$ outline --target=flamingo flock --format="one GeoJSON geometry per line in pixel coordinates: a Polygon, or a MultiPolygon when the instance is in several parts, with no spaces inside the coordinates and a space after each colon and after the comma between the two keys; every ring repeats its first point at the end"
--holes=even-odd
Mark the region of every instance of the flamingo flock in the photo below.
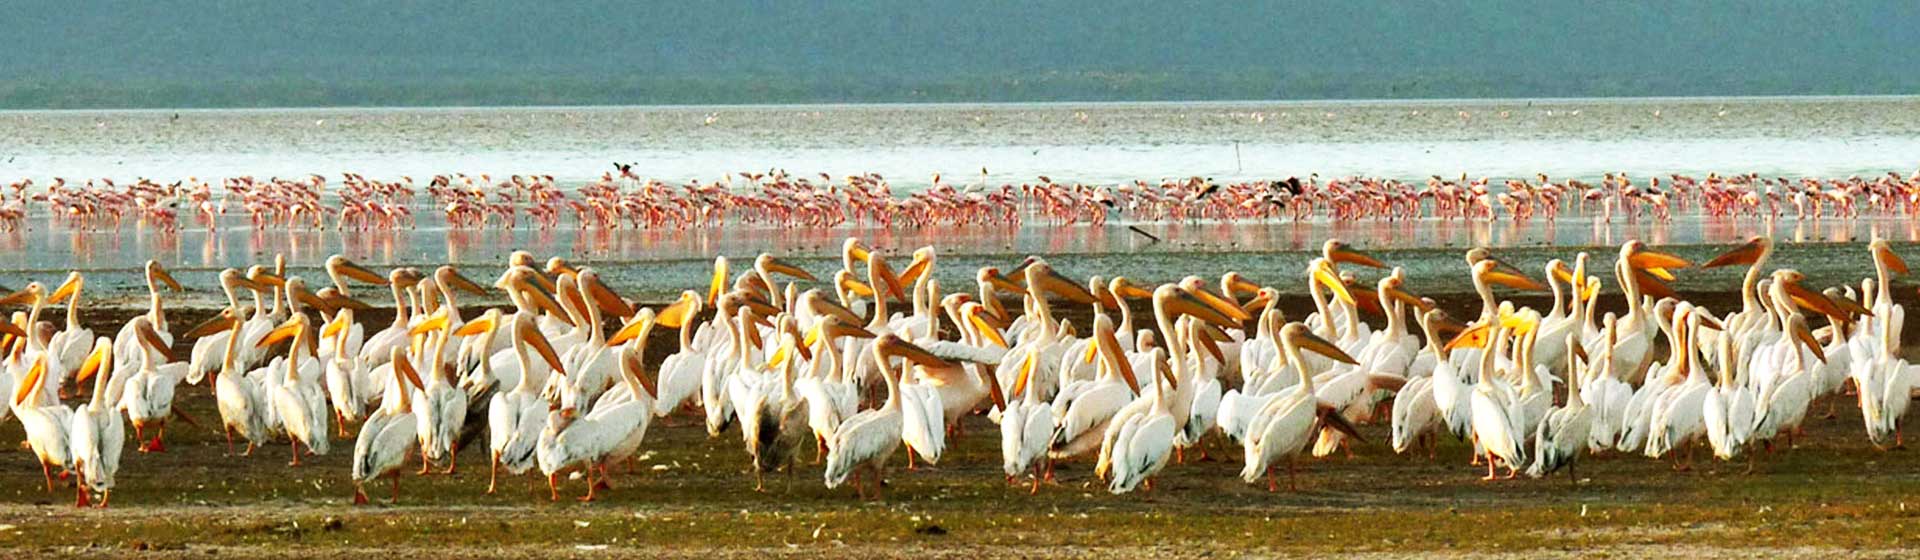
{"type": "Polygon", "coordinates": [[[75,183],[59,177],[42,186],[29,178],[12,182],[0,195],[0,232],[23,228],[34,207],[44,207],[53,224],[85,230],[116,229],[134,221],[172,232],[182,227],[182,217],[203,228],[221,227],[229,216],[243,216],[250,227],[361,231],[416,227],[415,212],[441,213],[447,227],[462,229],[516,228],[663,229],[721,228],[736,224],[822,229],[853,225],[913,228],[1207,221],[1236,222],[1323,220],[1555,220],[1564,213],[1602,221],[1668,221],[1688,214],[1717,220],[1750,217],[1811,219],[1914,215],[1920,211],[1920,173],[1830,178],[1763,176],[1757,173],[1639,178],[1612,172],[1594,182],[1545,176],[1506,179],[1433,176],[1420,183],[1371,177],[1307,178],[1226,182],[1197,177],[1109,184],[1059,182],[1045,176],[1019,184],[992,185],[986,173],[958,185],[936,174],[925,189],[899,192],[879,174],[804,176],[777,170],[728,174],[715,181],[676,183],[641,177],[632,165],[616,164],[615,169],[581,185],[563,186],[550,175],[443,174],[418,184],[409,176],[387,181],[344,172],[340,177],[186,179],[170,182],[142,179],[122,184],[106,177],[75,183]]]}
{"type": "MultiPolygon", "coordinates": [[[[1114,493],[1149,491],[1163,478],[1210,467],[1189,457],[1239,454],[1239,479],[1297,489],[1299,468],[1370,445],[1431,459],[1441,437],[1469,442],[1487,480],[1573,472],[1587,455],[1642,455],[1692,469],[1700,453],[1749,465],[1790,450],[1806,419],[1849,400],[1862,410],[1865,437],[1877,448],[1898,448],[1920,368],[1902,358],[1903,307],[1890,294],[1908,266],[1884,240],[1865,245],[1876,274],[1854,286],[1814,287],[1795,270],[1768,268],[1773,240],[1757,236],[1697,267],[1745,266],[1739,308],[1714,310],[1686,300],[1666,284],[1696,264],[1630,240],[1611,258],[1579,253],[1530,274],[1483,248],[1467,252],[1464,273],[1479,297],[1478,308],[1457,317],[1405,289],[1406,272],[1332,239],[1300,274],[1313,310],[1292,321],[1281,307],[1281,289],[1232,271],[1155,286],[1136,284],[1123,274],[1068,278],[1040,257],[974,271],[975,285],[942,289],[934,246],[891,258],[849,237],[835,270],[806,270],[764,253],[743,267],[716,257],[711,282],[654,309],[623,298],[591,267],[515,251],[491,283],[476,282],[452,266],[374,271],[334,255],[314,281],[286,273],[284,259],[219,274],[227,306],[198,326],[169,323],[163,300],[183,289],[157,261],[145,267],[151,307],[108,337],[80,324],[85,276],[74,272],[52,290],[36,281],[0,301],[19,310],[0,324],[0,381],[52,493],[56,477],[75,477],[76,506],[108,504],[130,434],[139,453],[164,453],[168,421],[198,422],[171,405],[182,391],[211,391],[230,454],[259,457],[284,444],[290,468],[312,455],[350,452],[356,503],[366,503],[368,486],[387,484],[395,501],[403,478],[456,472],[464,455],[484,461],[492,494],[502,478],[539,477],[556,501],[570,475],[585,478],[582,500],[597,500],[616,480],[610,468],[645,453],[649,427],[673,417],[697,419],[714,438],[737,438],[756,490],[766,491],[765,475],[810,470],[830,489],[850,484],[859,497],[883,497],[892,462],[933,466],[961,438],[999,438],[1005,482],[1034,494],[1072,468],[1114,493]],[[390,324],[360,321],[375,305],[362,299],[383,292],[393,298],[390,324]],[[1541,309],[1517,304],[1499,292],[1551,291],[1554,302],[1541,309]],[[459,303],[477,295],[503,297],[509,305],[484,309],[459,303]],[[1357,425],[1389,425],[1389,441],[1368,441],[1357,425]],[[1624,313],[1597,313],[1605,297],[1623,298],[1624,313]],[[674,348],[657,364],[646,349],[662,342],[674,348]],[[1092,313],[1078,326],[1066,315],[1077,306],[1092,313]],[[65,320],[43,320],[42,312],[62,306],[65,320]],[[76,409],[62,398],[90,394],[76,409]]],[[[368,185],[364,197],[400,201],[404,189],[368,185]]],[[[315,215],[289,208],[285,220],[315,215]]]]}

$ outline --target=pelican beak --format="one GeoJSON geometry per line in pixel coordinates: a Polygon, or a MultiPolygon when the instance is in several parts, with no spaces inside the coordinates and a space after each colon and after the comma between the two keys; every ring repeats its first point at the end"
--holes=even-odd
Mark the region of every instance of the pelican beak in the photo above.
{"type": "Polygon", "coordinates": [[[1119,300],[1104,286],[1090,286],[1089,292],[1093,295],[1097,303],[1103,307],[1117,309],[1121,304],[1119,300]]]}
{"type": "Polygon", "coordinates": [[[569,264],[565,260],[558,257],[552,257],[547,263],[545,268],[547,273],[555,276],[570,275],[578,275],[578,269],[569,264]]]}
{"type": "Polygon", "coordinates": [[[1444,345],[1443,349],[1450,351],[1460,348],[1485,348],[1490,340],[1492,326],[1491,322],[1481,322],[1467,327],[1444,345]]]}
{"type": "Polygon", "coordinates": [[[1209,324],[1202,322],[1195,322],[1193,327],[1196,332],[1194,338],[1199,346],[1223,365],[1226,358],[1218,343],[1223,338],[1229,338],[1224,332],[1209,324]]]}
{"type": "Polygon", "coordinates": [[[683,294],[679,300],[663,309],[654,319],[657,324],[671,328],[681,328],[689,322],[693,313],[694,307],[699,301],[697,296],[690,292],[683,294]]]}
{"type": "Polygon", "coordinates": [[[841,288],[846,290],[856,296],[861,297],[873,297],[874,293],[873,288],[847,274],[836,274],[841,288]]]}
{"type": "Polygon", "coordinates": [[[56,305],[61,303],[67,298],[77,293],[84,283],[83,277],[76,273],[72,275],[56,289],[50,297],[49,302],[56,305]]]}
{"type": "Polygon", "coordinates": [[[1178,390],[1180,382],[1174,373],[1169,362],[1164,359],[1156,359],[1154,364],[1157,372],[1168,384],[1169,389],[1174,390],[1178,390]]]}
{"type": "Polygon", "coordinates": [[[1306,330],[1302,329],[1297,331],[1295,343],[1297,347],[1311,351],[1334,360],[1351,365],[1357,365],[1357,361],[1336,345],[1306,330]]]}
{"type": "Polygon", "coordinates": [[[375,285],[386,285],[390,282],[388,278],[343,257],[339,259],[331,261],[342,276],[365,283],[375,285]]]}
{"type": "Polygon", "coordinates": [[[1813,334],[1807,327],[1803,319],[1795,322],[1792,329],[1794,338],[1808,349],[1824,364],[1827,360],[1824,349],[1813,334]]]}
{"type": "MultiPolygon", "coordinates": [[[[869,255],[868,263],[870,268],[870,275],[877,277],[879,282],[885,285],[889,295],[896,301],[906,301],[907,297],[900,279],[886,263],[885,259],[877,256],[869,255]]],[[[872,286],[876,289],[881,286],[872,286]]]]}
{"type": "Polygon", "coordinates": [[[1677,256],[1668,253],[1645,249],[1634,252],[1629,258],[1629,265],[1641,269],[1680,269],[1690,266],[1689,262],[1677,256]]]}
{"type": "Polygon", "coordinates": [[[610,338],[605,343],[609,345],[616,345],[637,339],[643,339],[650,333],[657,319],[643,313],[627,323],[610,338]]]}
{"type": "Polygon", "coordinates": [[[97,373],[106,364],[110,364],[112,360],[111,352],[112,344],[96,344],[95,348],[88,356],[75,375],[74,380],[75,384],[83,383],[97,373]]]}
{"type": "MultiPolygon", "coordinates": [[[[18,325],[8,321],[0,321],[0,335],[23,338],[27,336],[26,332],[18,325]]],[[[0,338],[0,349],[4,349],[11,340],[7,338],[0,338]]]]}
{"type": "Polygon", "coordinates": [[[1564,283],[1573,284],[1577,283],[1570,268],[1564,262],[1555,260],[1551,268],[1551,273],[1554,279],[1564,283]]]}
{"type": "Polygon", "coordinates": [[[856,324],[861,322],[858,316],[848,309],[824,297],[815,297],[810,300],[812,310],[819,315],[831,317],[848,324],[856,324]]]}
{"type": "Polygon", "coordinates": [[[1230,316],[1226,315],[1187,291],[1169,286],[1173,294],[1166,301],[1167,311],[1192,316],[1198,319],[1223,327],[1238,327],[1239,323],[1230,316]]]}
{"type": "Polygon", "coordinates": [[[986,275],[986,280],[993,286],[998,289],[1014,294],[1023,295],[1027,295],[1027,289],[1022,285],[1007,276],[996,271],[992,271],[986,275]]]}
{"type": "Polygon", "coordinates": [[[443,272],[438,273],[440,283],[466,292],[478,296],[484,296],[488,293],[487,289],[460,273],[451,266],[441,268],[443,272]]]}
{"type": "Polygon", "coordinates": [[[175,361],[175,356],[169,344],[161,338],[150,323],[142,323],[135,330],[136,334],[145,345],[160,354],[164,361],[169,362],[175,361]]]}
{"type": "Polygon", "coordinates": [[[237,322],[235,312],[231,309],[226,309],[192,328],[183,335],[188,338],[199,338],[234,329],[237,322]]]}
{"type": "Polygon", "coordinates": [[[954,364],[929,352],[921,347],[903,339],[894,338],[888,346],[887,353],[901,357],[920,366],[932,369],[947,368],[952,367],[954,364]]]}
{"type": "Polygon", "coordinates": [[[1256,294],[1260,292],[1262,287],[1259,285],[1246,279],[1238,274],[1234,274],[1227,279],[1225,288],[1234,294],[1256,294]]]}
{"type": "Polygon", "coordinates": [[[727,261],[724,257],[720,257],[715,260],[714,272],[711,278],[706,302],[708,306],[714,306],[717,302],[718,298],[725,290],[729,274],[727,261]]]}
{"type": "Polygon", "coordinates": [[[337,310],[342,309],[351,309],[357,311],[363,311],[372,309],[372,306],[360,300],[341,294],[336,293],[323,297],[322,301],[326,303],[326,307],[337,310]]]}
{"type": "Polygon", "coordinates": [[[441,310],[431,315],[413,327],[409,332],[409,336],[416,336],[443,329],[447,327],[450,321],[450,316],[447,310],[441,310]]]}
{"type": "Polygon", "coordinates": [[[1386,295],[1391,299],[1413,308],[1421,312],[1431,310],[1434,306],[1427,300],[1419,297],[1404,290],[1397,287],[1389,287],[1386,291],[1386,295]]]}
{"type": "Polygon", "coordinates": [[[772,256],[762,256],[759,260],[760,265],[768,272],[781,274],[793,278],[809,281],[816,281],[817,279],[814,275],[798,267],[772,256]]]}
{"type": "Polygon", "coordinates": [[[1135,285],[1123,278],[1119,278],[1114,281],[1109,283],[1109,289],[1114,296],[1123,300],[1134,299],[1151,299],[1152,293],[1135,285]]]}
{"type": "Polygon", "coordinates": [[[931,266],[934,261],[928,249],[923,249],[915,252],[912,260],[901,273],[901,282],[908,284],[913,284],[929,271],[931,266]]]}
{"type": "Polygon", "coordinates": [[[0,305],[13,305],[30,303],[33,299],[34,295],[32,291],[23,289],[10,294],[0,299],[0,305]]]}
{"type": "Polygon", "coordinates": [[[1780,282],[1781,286],[1795,303],[1806,309],[1826,316],[1842,318],[1850,317],[1846,311],[1832,300],[1824,295],[1810,290],[1802,286],[1797,282],[1780,282]]]}
{"type": "Polygon", "coordinates": [[[1046,268],[1046,273],[1034,279],[1042,289],[1076,303],[1085,304],[1095,304],[1096,298],[1086,288],[1072,281],[1051,268],[1046,268]]]}
{"type": "Polygon", "coordinates": [[[1865,316],[1874,316],[1871,310],[1852,299],[1844,297],[1833,297],[1829,299],[1835,303],[1836,307],[1847,313],[1846,317],[1865,316]]]}
{"type": "Polygon", "coordinates": [[[988,385],[989,389],[989,395],[993,402],[995,407],[1001,410],[1005,410],[1007,406],[1007,397],[1005,392],[1001,386],[997,377],[993,371],[987,368],[979,368],[976,373],[984,378],[988,385]]]}
{"type": "Polygon", "coordinates": [[[978,306],[972,306],[970,312],[965,314],[967,319],[980,334],[985,339],[1003,348],[1007,348],[1008,344],[1000,331],[983,316],[982,308],[978,306]]]}
{"type": "Polygon", "coordinates": [[[1090,345],[1098,351],[1121,376],[1128,385],[1133,394],[1138,395],[1141,389],[1136,375],[1130,362],[1126,357],[1113,331],[1109,328],[1096,329],[1096,344],[1090,345]]]}
{"type": "Polygon", "coordinates": [[[1273,293],[1264,290],[1254,295],[1256,296],[1242,306],[1242,310],[1250,316],[1268,306],[1274,300],[1273,293]]]}
{"type": "Polygon", "coordinates": [[[166,269],[162,267],[156,262],[153,266],[152,270],[154,277],[164,283],[175,292],[183,292],[184,288],[166,269]]]}
{"type": "Polygon", "coordinates": [[[546,338],[530,320],[526,322],[516,322],[516,336],[539,355],[550,367],[554,372],[565,375],[565,369],[561,362],[560,358],[546,338]]]}
{"type": "Polygon", "coordinates": [[[643,356],[637,351],[627,351],[622,353],[623,364],[639,383],[640,387],[652,398],[658,398],[656,382],[645,372],[643,356]]]}
{"type": "Polygon", "coordinates": [[[1592,361],[1584,347],[1585,346],[1576,340],[1569,344],[1570,352],[1583,363],[1591,363],[1592,361]]]}
{"type": "Polygon", "coordinates": [[[849,238],[844,250],[849,255],[856,261],[864,262],[870,260],[871,254],[864,245],[860,244],[856,239],[849,238]]]}
{"type": "Polygon", "coordinates": [[[1903,259],[1896,254],[1887,245],[1881,244],[1876,246],[1873,255],[1878,264],[1885,267],[1897,275],[1904,275],[1908,274],[1909,270],[1903,259]]]}
{"type": "Polygon", "coordinates": [[[1344,282],[1333,272],[1330,264],[1324,261],[1312,271],[1312,278],[1331,290],[1341,300],[1351,304],[1356,302],[1355,298],[1344,282]]]}
{"type": "Polygon", "coordinates": [[[262,271],[250,276],[248,280],[252,282],[257,286],[262,286],[258,291],[266,291],[265,287],[278,288],[285,286],[285,279],[275,274],[262,271]]]}
{"type": "Polygon", "coordinates": [[[1385,264],[1371,256],[1344,243],[1336,243],[1332,249],[1327,252],[1327,257],[1335,263],[1346,263],[1375,268],[1386,268],[1385,264]]]}
{"type": "Polygon", "coordinates": [[[266,347],[287,339],[295,337],[302,333],[305,325],[301,320],[304,316],[296,316],[295,318],[287,320],[272,330],[255,345],[259,347],[266,347]]]}
{"type": "Polygon", "coordinates": [[[1203,287],[1199,288],[1189,292],[1202,303],[1234,321],[1230,326],[1238,324],[1251,318],[1250,314],[1239,306],[1203,287]]]}
{"type": "MultiPolygon", "coordinates": [[[[572,326],[573,322],[570,316],[547,291],[536,284],[522,282],[516,287],[533,305],[566,324],[572,326]]],[[[534,278],[539,278],[539,274],[535,274],[534,278]]]]}
{"type": "Polygon", "coordinates": [[[17,384],[12,403],[17,406],[23,404],[29,395],[42,385],[46,369],[46,356],[43,352],[33,363],[23,377],[17,384]]]}
{"type": "Polygon", "coordinates": [[[1516,268],[1502,262],[1496,261],[1499,264],[1486,272],[1483,278],[1488,283],[1525,291],[1544,291],[1548,289],[1545,285],[1527,276],[1516,268]]]}
{"type": "MultiPolygon", "coordinates": [[[[499,320],[496,313],[491,313],[464,323],[452,333],[457,336],[471,336],[483,334],[494,331],[497,327],[499,320]]],[[[326,336],[334,330],[337,323],[343,323],[339,317],[327,326],[327,330],[322,336],[326,336]]]]}
{"type": "Polygon", "coordinates": [[[624,318],[630,318],[637,312],[634,308],[602,282],[598,276],[594,275],[586,287],[586,291],[603,312],[624,318]]]}
{"type": "Polygon", "coordinates": [[[1009,395],[1018,394],[1024,394],[1031,379],[1031,376],[1036,364],[1037,360],[1034,349],[1030,349],[1025,353],[1018,369],[1019,372],[1009,395]]]}
{"type": "Polygon", "coordinates": [[[404,383],[413,385],[417,389],[424,389],[424,384],[418,372],[407,357],[396,351],[394,358],[392,361],[394,371],[404,383]]]}
{"type": "Polygon", "coordinates": [[[1677,298],[1678,294],[1669,286],[1654,275],[1645,270],[1636,268],[1632,270],[1636,284],[1643,293],[1656,299],[1669,298],[1677,298]]]}
{"type": "Polygon", "coordinates": [[[1735,265],[1750,265],[1758,261],[1765,250],[1766,240],[1760,237],[1756,237],[1747,242],[1716,256],[1701,266],[1701,268],[1714,268],[1735,265]]]}

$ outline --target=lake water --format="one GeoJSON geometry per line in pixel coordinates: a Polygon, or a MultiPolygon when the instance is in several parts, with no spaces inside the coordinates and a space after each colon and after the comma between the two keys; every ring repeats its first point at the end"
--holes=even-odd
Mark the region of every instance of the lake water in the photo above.
{"type": "MultiPolygon", "coordinates": [[[[688,107],[58,111],[0,112],[0,181],[145,177],[161,179],[356,173],[383,179],[444,173],[551,174],[567,185],[591,180],[618,162],[636,163],[640,175],[672,181],[712,180],[727,172],[782,168],[799,174],[878,172],[903,189],[924,186],[936,171],[958,184],[1019,182],[1044,174],[1056,180],[1098,183],[1194,176],[1234,179],[1362,175],[1417,179],[1433,175],[1596,177],[1605,172],[1652,175],[1756,172],[1771,176],[1835,176],[1914,172],[1920,165],[1920,97],[1367,102],[688,107]]],[[[379,233],[253,231],[236,219],[213,232],[193,228],[169,235],[132,223],[118,231],[72,232],[36,217],[29,231],[0,235],[0,253],[22,257],[0,274],[0,283],[12,288],[30,278],[51,281],[67,269],[91,270],[88,291],[116,300],[138,292],[135,266],[156,257],[205,287],[219,268],[257,263],[283,252],[300,268],[342,251],[371,265],[484,263],[489,274],[513,247],[600,264],[624,290],[655,299],[699,283],[713,254],[747,257],[762,250],[806,257],[826,271],[840,240],[851,233],[903,251],[929,243],[941,247],[950,286],[967,282],[971,265],[1015,262],[1024,254],[1045,254],[1070,273],[1125,271],[1148,282],[1239,269],[1262,279],[1294,276],[1309,250],[1331,235],[1382,251],[1410,269],[1416,290],[1461,291],[1459,250],[1475,245],[1505,247],[1522,266],[1636,238],[1704,257],[1712,246],[1768,231],[1786,241],[1849,243],[1877,234],[1908,244],[1920,239],[1915,223],[1904,219],[1770,223],[1682,218],[1672,223],[1596,223],[1574,215],[1554,223],[1316,223],[1142,225],[1169,241],[1155,244],[1121,227],[1030,227],[890,232],[856,228],[816,232],[741,229],[677,232],[449,232],[428,210],[418,231],[379,233]]],[[[1862,249],[1835,260],[1826,244],[1782,251],[1778,261],[1833,283],[1857,278],[1867,265],[1862,249]]],[[[1681,286],[1711,290],[1733,276],[1714,272],[1683,281],[1681,286]]]]}

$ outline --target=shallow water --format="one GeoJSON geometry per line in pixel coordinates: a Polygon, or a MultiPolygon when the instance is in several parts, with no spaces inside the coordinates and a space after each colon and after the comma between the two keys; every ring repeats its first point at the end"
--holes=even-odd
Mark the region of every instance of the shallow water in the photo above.
{"type": "MultiPolygon", "coordinates": [[[[1200,175],[1222,179],[1361,174],[1416,179],[1430,175],[1595,177],[1610,170],[1636,174],[1731,172],[1828,176],[1912,171],[1920,146],[1920,98],[1798,98],[1388,102],[409,109],[0,112],[0,179],[86,178],[284,176],[351,171],[386,179],[447,173],[542,173],[573,185],[601,174],[612,161],[637,162],[644,177],[712,180],[725,172],[780,167],[799,173],[879,172],[904,189],[924,184],[935,171],[958,183],[1010,182],[1046,175],[1062,181],[1106,182],[1200,175]]],[[[1905,219],[1767,223],[1757,220],[1596,223],[1578,215],[1524,224],[1423,221],[1393,223],[1141,224],[1167,241],[1158,244],[1119,225],[886,231],[866,227],[802,233],[747,227],[693,231],[449,231],[422,205],[420,229],[405,232],[255,231],[233,216],[213,233],[195,226],[170,234],[130,222],[117,231],[74,232],[35,216],[28,231],[0,234],[0,253],[22,257],[0,275],[0,284],[11,288],[32,279],[55,283],[66,269],[89,270],[89,296],[126,302],[143,291],[132,271],[150,257],[172,266],[194,287],[189,302],[212,302],[211,277],[220,268],[264,262],[283,252],[299,273],[338,251],[374,266],[468,264],[489,275],[514,247],[599,265],[615,285],[642,299],[659,299],[702,282],[716,253],[743,259],[765,250],[799,257],[818,273],[832,269],[841,238],[856,234],[901,253],[928,243],[940,247],[947,286],[969,286],[971,267],[993,263],[1010,266],[1026,254],[1047,254],[1059,269],[1077,274],[1121,272],[1149,282],[1236,269],[1270,283],[1296,276],[1310,249],[1335,236],[1375,250],[1413,275],[1410,287],[1432,293],[1464,293],[1462,250],[1475,244],[1506,248],[1510,260],[1530,268],[1585,248],[1606,255],[1626,239],[1693,247],[1680,252],[1703,259],[1713,246],[1767,231],[1784,241],[1848,244],[1877,234],[1904,244],[1920,241],[1920,227],[1905,219]]],[[[1857,245],[1783,247],[1775,263],[1801,268],[1821,284],[1851,282],[1872,269],[1857,245]]],[[[1731,289],[1729,272],[1683,277],[1683,289],[1731,289]]]]}

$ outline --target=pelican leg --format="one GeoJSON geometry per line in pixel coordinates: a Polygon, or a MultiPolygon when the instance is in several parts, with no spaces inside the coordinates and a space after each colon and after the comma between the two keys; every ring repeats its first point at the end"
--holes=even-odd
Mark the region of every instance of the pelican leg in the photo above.
{"type": "Polygon", "coordinates": [[[337,432],[340,439],[350,439],[353,437],[346,428],[347,422],[342,412],[338,409],[335,410],[337,432]]]}
{"type": "Polygon", "coordinates": [[[157,453],[162,453],[166,452],[165,446],[163,440],[166,425],[162,424],[156,428],[156,432],[152,440],[147,446],[150,451],[157,453]]]}
{"type": "Polygon", "coordinates": [[[416,474],[420,476],[424,476],[430,474],[431,463],[428,459],[425,446],[422,446],[419,452],[419,456],[422,463],[420,470],[416,474]]]}
{"type": "Polygon", "coordinates": [[[232,456],[234,453],[234,444],[233,431],[230,426],[223,426],[228,446],[227,456],[232,456]]]}
{"type": "Polygon", "coordinates": [[[1275,471],[1274,467],[1269,466],[1266,470],[1266,476],[1268,484],[1268,490],[1271,494],[1278,491],[1277,481],[1274,471],[1275,471]]]}
{"type": "Polygon", "coordinates": [[[290,435],[289,440],[291,448],[291,460],[288,466],[292,467],[296,467],[300,466],[300,458],[301,456],[299,442],[298,438],[292,437],[290,435]]]}
{"type": "Polygon", "coordinates": [[[450,476],[456,474],[458,448],[456,443],[452,448],[448,455],[449,461],[447,468],[441,473],[450,476]]]}
{"type": "Polygon", "coordinates": [[[581,502],[593,502],[596,498],[597,487],[593,478],[593,474],[595,469],[592,465],[588,465],[583,469],[585,476],[588,492],[577,500],[581,502]]]}
{"type": "Polygon", "coordinates": [[[144,426],[140,423],[133,423],[133,427],[135,432],[135,436],[134,441],[138,442],[137,451],[141,453],[148,453],[150,450],[148,442],[144,435],[144,426]]]}
{"type": "Polygon", "coordinates": [[[1297,470],[1293,458],[1289,457],[1287,464],[1289,480],[1289,492],[1298,492],[1297,481],[1297,470]]]}
{"type": "Polygon", "coordinates": [[[54,486],[50,469],[50,465],[43,461],[42,460],[43,475],[45,481],[47,492],[52,493],[54,490],[54,486]]]}
{"type": "Polygon", "coordinates": [[[548,484],[550,491],[550,501],[556,502],[559,500],[558,487],[558,473],[554,474],[550,474],[547,476],[548,484]]]}
{"type": "Polygon", "coordinates": [[[490,452],[490,462],[489,485],[486,493],[490,495],[494,494],[497,490],[497,484],[500,461],[500,454],[498,451],[490,452]]]}
{"type": "Polygon", "coordinates": [[[370,503],[362,485],[356,482],[356,486],[352,503],[357,506],[360,505],[365,505],[370,503]]]}
{"type": "Polygon", "coordinates": [[[76,492],[77,496],[75,506],[77,508],[86,508],[90,507],[89,495],[84,482],[84,477],[77,477],[76,492]]]}
{"type": "Polygon", "coordinates": [[[390,475],[392,480],[390,504],[397,504],[399,499],[400,473],[397,471],[390,475]]]}
{"type": "Polygon", "coordinates": [[[103,490],[101,498],[96,507],[100,509],[107,509],[111,494],[111,488],[103,490]]]}
{"type": "Polygon", "coordinates": [[[815,435],[816,444],[816,455],[812,464],[816,466],[822,463],[827,451],[826,438],[817,434],[815,435]]]}

